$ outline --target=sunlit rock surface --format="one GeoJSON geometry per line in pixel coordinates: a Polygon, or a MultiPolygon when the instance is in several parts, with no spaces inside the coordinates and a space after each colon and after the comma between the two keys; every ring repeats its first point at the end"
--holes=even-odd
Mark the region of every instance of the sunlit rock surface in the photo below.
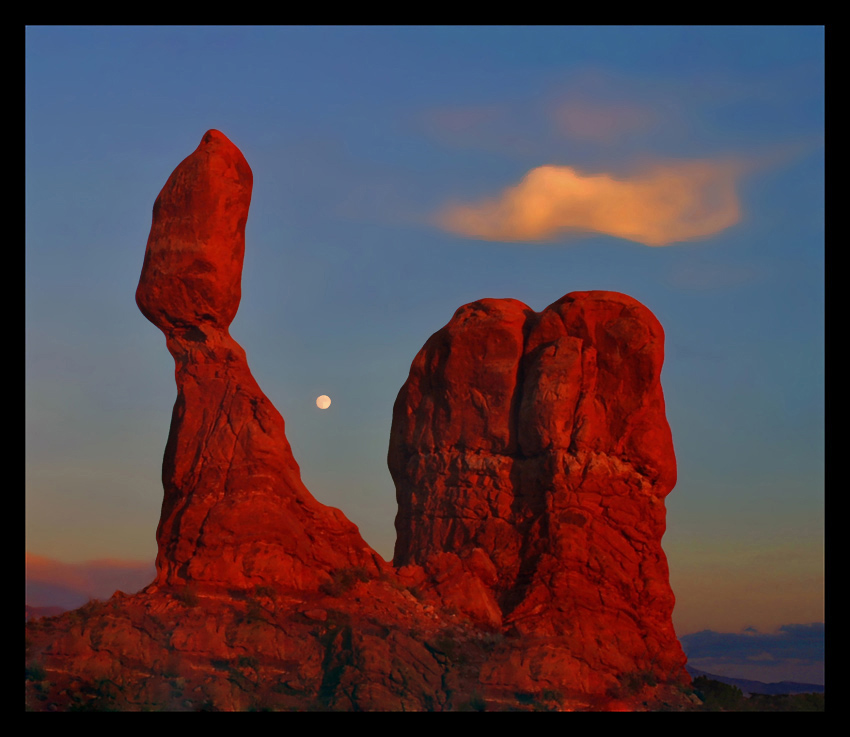
{"type": "Polygon", "coordinates": [[[373,552],[342,512],[317,502],[303,484],[284,431],[284,420],[255,383],[242,350],[227,331],[240,303],[244,235],[252,187],[252,173],[242,154],[222,133],[212,130],[170,177],[157,199],[136,300],[143,314],[163,332],[176,366],[177,396],[163,462],[164,500],[158,530],[157,578],[147,589],[27,624],[27,709],[32,710],[615,710],[689,707],[683,655],[669,623],[672,600],[660,539],[664,528],[664,496],[675,483],[675,463],[658,380],[662,355],[662,329],[646,309],[624,295],[594,292],[569,295],[538,315],[514,300],[485,300],[465,306],[419,353],[395,407],[389,461],[400,499],[395,569],[373,552]]]}
{"type": "Polygon", "coordinates": [[[570,293],[538,314],[519,301],[485,299],[461,307],[447,325],[430,338],[415,359],[394,407],[389,459],[399,505],[394,563],[404,574],[434,588],[444,604],[454,606],[476,620],[541,641],[541,645],[490,660],[481,676],[485,681],[525,688],[542,681],[592,693],[604,688],[625,671],[651,674],[656,681],[685,681],[684,656],[672,626],[673,597],[661,540],[665,530],[665,498],[676,482],[676,465],[660,382],[663,354],[663,330],[651,312],[632,298],[614,292],[570,293]]]}

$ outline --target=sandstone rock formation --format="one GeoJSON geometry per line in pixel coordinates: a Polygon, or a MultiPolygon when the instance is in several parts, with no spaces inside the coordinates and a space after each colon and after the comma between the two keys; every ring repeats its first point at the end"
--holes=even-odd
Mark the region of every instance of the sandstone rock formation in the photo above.
{"type": "Polygon", "coordinates": [[[542,640],[542,644],[488,665],[482,677],[519,686],[536,679],[594,692],[616,673],[641,672],[661,681],[682,679],[685,660],[670,621],[674,601],[661,541],[665,528],[664,498],[676,482],[676,465],[660,382],[664,331],[649,310],[630,297],[613,292],[580,292],[568,294],[538,314],[519,301],[486,299],[461,307],[445,327],[432,336],[417,356],[394,407],[389,459],[399,506],[394,564],[409,578],[433,585],[442,600],[481,622],[542,640]]]}
{"type": "Polygon", "coordinates": [[[340,511],[318,503],[304,486],[284,431],[284,419],[262,392],[248,369],[245,353],[227,332],[240,304],[245,229],[252,192],[253,173],[240,151],[219,131],[207,131],[197,150],[176,168],[157,197],[136,301],[143,314],[165,333],[168,348],[175,360],[178,391],[163,466],[164,501],[158,530],[157,585],[197,584],[236,588],[280,584],[288,588],[315,588],[340,568],[362,566],[374,573],[383,563],[340,511]]]}
{"type": "Polygon", "coordinates": [[[208,131],[196,151],[178,166],[157,198],[136,302],[163,334],[176,366],[177,396],[163,463],[164,500],[158,530],[157,578],[147,589],[27,624],[27,709],[38,710],[584,710],[686,708],[684,658],[669,621],[673,601],[660,542],[664,527],[664,496],[675,483],[675,463],[658,379],[662,357],[662,330],[647,309],[624,295],[596,292],[569,294],[539,315],[515,300],[485,300],[465,306],[421,350],[395,406],[389,460],[399,499],[395,569],[371,550],[345,515],[316,501],[302,483],[279,415],[252,378],[244,352],[227,331],[239,305],[244,233],[251,195],[252,171],[239,150],[220,131],[208,131]]]}

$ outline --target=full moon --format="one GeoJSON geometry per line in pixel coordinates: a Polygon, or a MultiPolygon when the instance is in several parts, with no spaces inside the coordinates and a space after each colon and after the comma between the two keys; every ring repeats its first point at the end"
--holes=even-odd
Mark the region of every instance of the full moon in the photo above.
{"type": "Polygon", "coordinates": [[[318,408],[323,409],[327,409],[331,404],[331,399],[326,395],[320,395],[316,400],[316,404],[318,408]]]}

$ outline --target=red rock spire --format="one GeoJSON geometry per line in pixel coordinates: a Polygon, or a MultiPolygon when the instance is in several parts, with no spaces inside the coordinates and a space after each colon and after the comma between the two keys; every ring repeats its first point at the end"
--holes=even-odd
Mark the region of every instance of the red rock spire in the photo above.
{"type": "Polygon", "coordinates": [[[304,589],[317,587],[338,568],[358,565],[373,571],[381,562],[341,511],[319,504],[303,484],[284,431],[284,420],[251,376],[244,351],[227,332],[240,303],[244,236],[254,177],[240,150],[218,130],[205,133],[198,148],[175,169],[157,198],[136,300],[141,312],[165,334],[168,348],[175,360],[178,393],[163,463],[164,500],[158,530],[157,585],[182,585],[186,583],[233,588],[262,585],[304,589]]]}

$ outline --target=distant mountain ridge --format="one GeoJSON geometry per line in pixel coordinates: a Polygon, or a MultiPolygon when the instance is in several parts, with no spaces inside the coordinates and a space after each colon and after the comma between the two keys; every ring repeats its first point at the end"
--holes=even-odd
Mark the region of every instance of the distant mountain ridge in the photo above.
{"type": "Polygon", "coordinates": [[[66,610],[79,608],[92,599],[108,599],[117,589],[129,594],[136,592],[153,581],[155,574],[155,567],[152,560],[146,561],[110,559],[93,560],[79,563],[69,563],[26,552],[26,604],[31,607],[43,607],[58,606],[66,610]]]}
{"type": "Polygon", "coordinates": [[[55,616],[68,610],[59,606],[46,606],[38,607],[26,605],[26,621],[28,621],[42,617],[48,617],[55,616]]]}
{"type": "Polygon", "coordinates": [[[735,686],[741,689],[745,696],[752,694],[764,694],[771,695],[813,693],[824,693],[824,685],[786,681],[766,683],[760,681],[722,676],[706,672],[686,665],[686,669],[693,679],[702,676],[727,684],[735,686]]]}

